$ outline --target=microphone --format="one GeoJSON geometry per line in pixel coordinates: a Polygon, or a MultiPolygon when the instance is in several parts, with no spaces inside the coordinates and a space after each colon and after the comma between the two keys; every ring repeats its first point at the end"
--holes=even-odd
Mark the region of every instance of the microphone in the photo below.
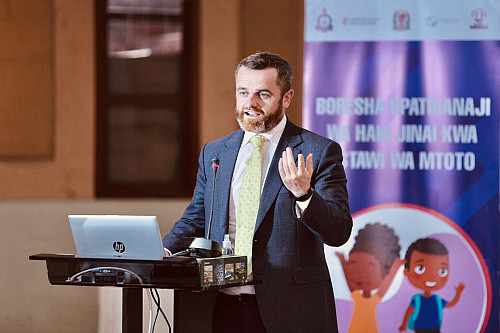
{"type": "Polygon", "coordinates": [[[206,239],[210,239],[211,237],[212,222],[214,210],[215,189],[216,185],[216,177],[219,166],[219,159],[217,158],[212,158],[212,165],[211,167],[213,171],[213,175],[212,194],[212,199],[211,203],[210,216],[207,230],[206,231],[206,239]]]}
{"type": "Polygon", "coordinates": [[[182,242],[186,242],[187,246],[186,250],[182,251],[174,255],[188,254],[193,257],[207,258],[212,257],[218,257],[222,255],[222,248],[220,244],[216,241],[210,239],[211,237],[212,222],[214,210],[214,205],[216,182],[216,177],[219,166],[219,158],[212,158],[211,162],[212,162],[213,177],[212,192],[212,198],[209,221],[208,222],[208,226],[206,229],[205,238],[197,237],[192,237],[181,240],[182,242]]]}

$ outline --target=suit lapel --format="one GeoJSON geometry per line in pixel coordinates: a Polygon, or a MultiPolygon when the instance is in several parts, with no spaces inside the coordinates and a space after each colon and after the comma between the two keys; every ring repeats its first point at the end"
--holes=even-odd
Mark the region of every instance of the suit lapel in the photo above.
{"type": "Polygon", "coordinates": [[[299,145],[303,142],[297,127],[288,120],[286,126],[277,147],[271,162],[262,193],[259,211],[256,223],[255,230],[256,231],[262,222],[276,198],[283,184],[279,174],[278,165],[282,152],[288,147],[292,148],[295,162],[298,155],[301,151],[299,145]]]}
{"type": "Polygon", "coordinates": [[[216,197],[214,201],[215,211],[220,213],[220,214],[216,222],[219,230],[222,231],[221,237],[228,232],[229,210],[229,198],[231,186],[231,182],[233,175],[235,165],[241,143],[243,139],[244,131],[238,131],[235,135],[231,136],[224,144],[224,147],[219,152],[220,165],[217,177],[216,186],[216,197]]]}

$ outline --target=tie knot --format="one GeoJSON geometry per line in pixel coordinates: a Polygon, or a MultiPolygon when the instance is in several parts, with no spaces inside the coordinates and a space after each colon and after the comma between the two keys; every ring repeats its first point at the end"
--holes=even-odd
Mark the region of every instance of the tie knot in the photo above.
{"type": "Polygon", "coordinates": [[[262,149],[263,143],[268,139],[264,137],[259,135],[256,135],[250,139],[250,141],[255,149],[262,149]]]}

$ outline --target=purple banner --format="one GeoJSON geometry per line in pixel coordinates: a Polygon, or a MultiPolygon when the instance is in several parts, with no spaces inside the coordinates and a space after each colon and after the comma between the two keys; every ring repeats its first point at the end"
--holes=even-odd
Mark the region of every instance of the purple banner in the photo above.
{"type": "Polygon", "coordinates": [[[307,41],[305,45],[304,88],[304,124],[306,128],[340,143],[344,151],[344,165],[348,179],[348,188],[355,225],[350,242],[339,248],[325,248],[335,292],[340,332],[361,332],[376,329],[381,332],[411,331],[413,327],[425,329],[440,328],[442,332],[499,332],[498,264],[499,174],[500,46],[499,41],[435,41],[329,42],[307,41]]]}

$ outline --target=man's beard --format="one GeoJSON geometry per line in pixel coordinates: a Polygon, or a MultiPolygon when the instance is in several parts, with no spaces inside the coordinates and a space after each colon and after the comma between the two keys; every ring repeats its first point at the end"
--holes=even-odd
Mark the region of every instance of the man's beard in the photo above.
{"type": "Polygon", "coordinates": [[[276,109],[266,114],[262,109],[258,108],[246,108],[241,110],[235,109],[236,118],[240,126],[240,128],[246,131],[257,133],[264,133],[269,131],[278,125],[283,118],[284,114],[283,106],[281,99],[276,109]],[[250,119],[244,117],[246,111],[251,111],[262,115],[262,117],[257,119],[250,119]]]}

